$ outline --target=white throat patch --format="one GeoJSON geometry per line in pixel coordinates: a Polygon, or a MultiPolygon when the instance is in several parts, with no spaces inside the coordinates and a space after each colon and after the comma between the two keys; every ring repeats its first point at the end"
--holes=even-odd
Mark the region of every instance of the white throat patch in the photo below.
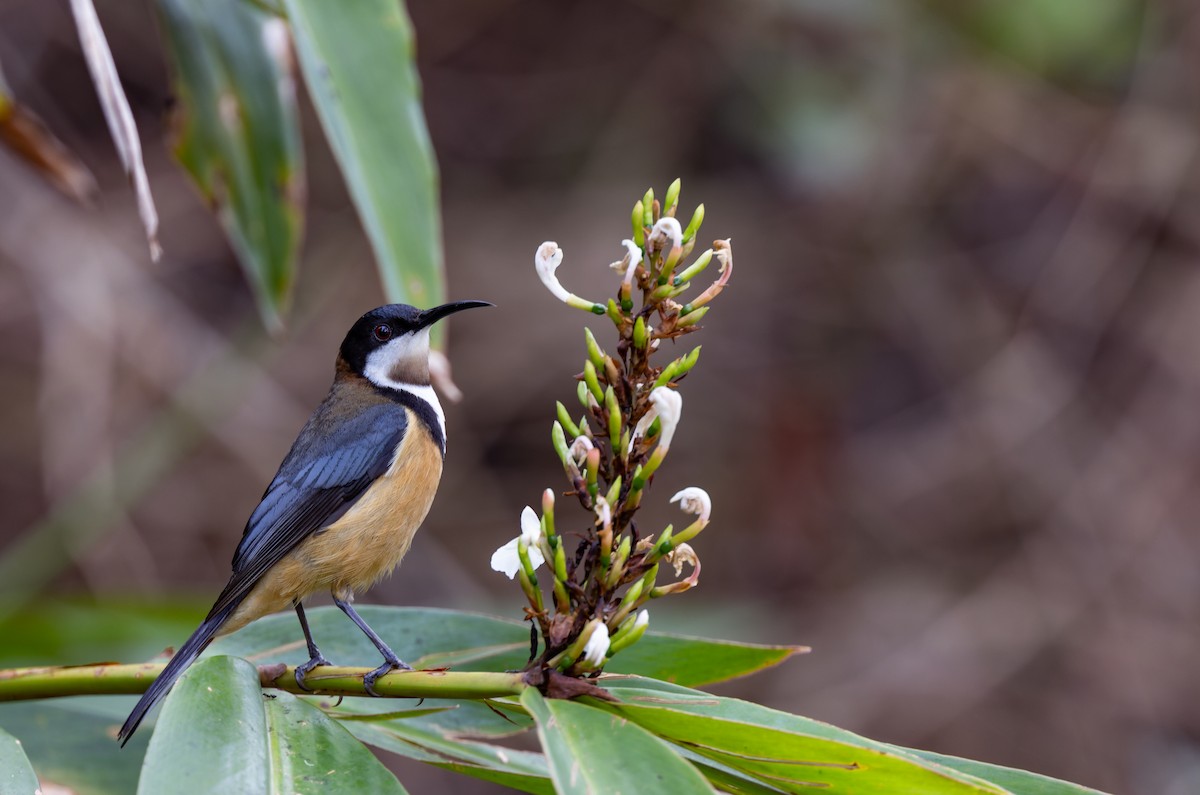
{"type": "Polygon", "coordinates": [[[414,362],[427,367],[429,352],[429,329],[423,329],[415,333],[399,336],[367,356],[363,375],[376,386],[404,391],[430,405],[440,426],[443,441],[446,437],[445,415],[435,391],[429,384],[416,384],[399,381],[392,377],[392,373],[406,369],[405,365],[414,362]]]}

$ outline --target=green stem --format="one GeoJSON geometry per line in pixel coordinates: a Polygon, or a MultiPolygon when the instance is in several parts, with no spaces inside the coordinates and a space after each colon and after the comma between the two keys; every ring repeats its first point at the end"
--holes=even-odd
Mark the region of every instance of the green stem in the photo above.
{"type": "MultiPolygon", "coordinates": [[[[29,668],[0,670],[0,702],[82,695],[142,694],[165,667],[160,662],[130,665],[113,664],[86,666],[29,668]]],[[[380,695],[401,698],[485,699],[519,694],[526,688],[520,673],[460,672],[427,670],[393,672],[380,678],[374,688],[380,695]]],[[[362,680],[370,668],[323,666],[311,672],[305,681],[315,694],[335,696],[367,696],[362,680]]],[[[260,678],[264,686],[300,695],[308,694],[296,684],[294,667],[277,664],[259,666],[260,678]]]]}

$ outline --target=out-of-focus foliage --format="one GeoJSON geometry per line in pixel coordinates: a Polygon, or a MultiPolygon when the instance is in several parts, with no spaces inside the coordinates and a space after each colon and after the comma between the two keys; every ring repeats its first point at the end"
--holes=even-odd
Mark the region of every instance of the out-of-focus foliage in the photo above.
{"type": "Polygon", "coordinates": [[[38,789],[39,783],[36,775],[19,741],[11,735],[0,729],[0,787],[6,792],[32,792],[38,789]]]}
{"type": "Polygon", "coordinates": [[[422,112],[419,82],[414,64],[413,32],[405,10],[398,0],[366,0],[349,5],[328,3],[323,0],[284,0],[306,84],[374,250],[387,295],[392,300],[427,307],[443,302],[442,249],[436,163],[422,112]]]}
{"type": "Polygon", "coordinates": [[[1136,61],[1142,36],[1145,11],[1143,0],[1008,0],[1004,2],[956,2],[952,0],[928,0],[930,8],[943,18],[951,29],[964,35],[968,42],[983,46],[994,57],[1010,61],[1012,65],[1066,86],[1103,88],[1123,85],[1136,61]]]}
{"type": "Polygon", "coordinates": [[[305,180],[291,59],[284,22],[245,0],[197,3],[186,0],[159,0],[157,4],[167,51],[171,54],[177,96],[175,153],[219,218],[258,300],[260,311],[270,328],[279,329],[291,296],[298,261],[304,205],[305,180]]]}

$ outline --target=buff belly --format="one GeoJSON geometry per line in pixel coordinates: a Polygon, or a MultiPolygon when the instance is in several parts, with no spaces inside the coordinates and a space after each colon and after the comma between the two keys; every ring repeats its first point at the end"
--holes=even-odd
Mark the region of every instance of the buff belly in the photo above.
{"type": "Polygon", "coordinates": [[[409,412],[409,429],[390,469],[364,493],[348,512],[333,524],[309,537],[266,573],[219,632],[227,634],[264,615],[290,608],[294,603],[313,593],[327,591],[347,600],[357,591],[365,590],[396,567],[409,549],[413,537],[430,509],[442,471],[442,454],[423,425],[409,412]]]}

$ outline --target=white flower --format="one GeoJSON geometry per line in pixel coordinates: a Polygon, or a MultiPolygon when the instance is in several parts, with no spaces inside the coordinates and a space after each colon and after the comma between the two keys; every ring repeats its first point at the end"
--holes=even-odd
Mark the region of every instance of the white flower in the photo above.
{"type": "Polygon", "coordinates": [[[626,248],[628,261],[627,265],[623,260],[621,265],[626,266],[623,281],[623,282],[630,285],[637,267],[643,260],[643,252],[635,243],[632,239],[623,239],[622,243],[626,248]]]}
{"type": "Polygon", "coordinates": [[[555,271],[561,263],[563,258],[563,252],[558,246],[556,242],[546,240],[537,250],[535,257],[535,267],[542,282],[555,297],[564,302],[570,302],[571,294],[562,286],[555,275],[555,271]]]}
{"type": "Polygon", "coordinates": [[[708,522],[711,512],[711,498],[704,489],[697,487],[688,487],[676,493],[671,499],[670,503],[680,502],[680,507],[683,511],[698,516],[702,522],[708,522]]]}
{"type": "Polygon", "coordinates": [[[635,631],[648,625],[649,620],[648,609],[642,609],[637,615],[631,631],[635,631]]]}
{"type": "Polygon", "coordinates": [[[647,247],[659,250],[666,248],[669,252],[671,248],[680,246],[682,242],[682,229],[678,220],[670,216],[663,216],[653,227],[647,240],[647,247]],[[669,238],[670,246],[663,245],[669,238]]]}
{"type": "Polygon", "coordinates": [[[610,638],[607,626],[602,622],[598,621],[592,633],[585,644],[583,651],[583,660],[594,668],[602,664],[608,653],[610,646],[610,638]]]}
{"type": "Polygon", "coordinates": [[[665,386],[656,388],[651,392],[650,400],[656,409],[661,426],[660,440],[659,444],[665,448],[669,447],[681,416],[682,406],[682,396],[677,392],[665,386]]]}
{"type": "Polygon", "coordinates": [[[632,451],[635,443],[638,438],[645,438],[648,428],[658,416],[657,407],[652,405],[638,422],[628,444],[627,452],[632,451]]]}
{"type": "Polygon", "coordinates": [[[504,573],[509,579],[513,579],[521,566],[518,548],[520,542],[525,541],[531,564],[535,570],[544,563],[544,556],[540,548],[541,532],[541,523],[535,511],[527,505],[521,514],[521,535],[506,543],[493,553],[490,566],[493,570],[504,573]]]}
{"type": "Polygon", "coordinates": [[[697,575],[700,567],[698,557],[691,546],[686,542],[675,547],[665,558],[674,568],[676,576],[680,576],[685,564],[691,565],[694,571],[691,579],[697,575]]]}
{"type": "Polygon", "coordinates": [[[537,514],[530,506],[526,506],[522,512],[520,523],[521,525],[521,537],[532,550],[538,546],[542,533],[540,520],[537,514]]]}
{"type": "Polygon", "coordinates": [[[597,496],[596,501],[596,506],[595,510],[599,519],[602,527],[608,527],[611,523],[611,508],[605,497],[601,496],[597,496]]]}
{"type": "Polygon", "coordinates": [[[575,462],[577,466],[583,466],[586,460],[589,451],[594,449],[594,445],[587,436],[581,435],[574,439],[569,449],[570,455],[575,462]]]}

